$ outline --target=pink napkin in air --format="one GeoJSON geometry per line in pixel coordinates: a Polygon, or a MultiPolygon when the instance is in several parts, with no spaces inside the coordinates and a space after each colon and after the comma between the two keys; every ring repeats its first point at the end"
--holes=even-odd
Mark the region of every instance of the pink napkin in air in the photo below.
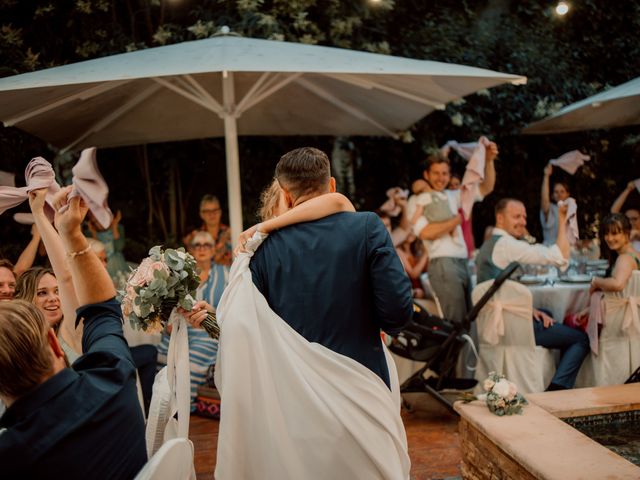
{"type": "Polygon", "coordinates": [[[79,160],[72,170],[73,174],[73,190],[70,197],[77,196],[81,197],[100,225],[105,229],[109,227],[112,221],[113,216],[107,202],[109,190],[106,182],[99,171],[96,159],[96,148],[92,147],[83,150],[79,160]]]}
{"type": "Polygon", "coordinates": [[[450,140],[444,145],[440,148],[440,153],[444,158],[448,157],[451,149],[453,149],[462,157],[466,160],[469,160],[478,144],[478,142],[460,143],[454,140],[450,140]]]}
{"type": "Polygon", "coordinates": [[[575,244],[579,237],[579,231],[577,219],[577,204],[575,200],[571,196],[564,201],[559,201],[558,206],[560,207],[566,204],[568,205],[567,218],[566,234],[568,242],[571,246],[575,245],[575,244]]]}
{"type": "MultiPolygon", "coordinates": [[[[80,159],[73,169],[73,190],[70,196],[80,196],[85,202],[103,228],[108,228],[112,220],[112,214],[107,204],[108,188],[106,183],[98,170],[95,155],[96,149],[93,147],[82,151],[80,159]]],[[[18,188],[6,186],[0,186],[0,214],[9,209],[18,205],[28,199],[29,192],[43,188],[48,188],[45,204],[45,213],[51,222],[53,220],[55,212],[51,204],[51,197],[61,189],[55,179],[55,174],[50,163],[40,156],[31,160],[25,169],[25,178],[27,186],[18,188]]]]}
{"type": "Polygon", "coordinates": [[[28,199],[29,192],[43,188],[48,188],[44,210],[48,218],[52,221],[55,213],[51,203],[51,198],[60,188],[55,179],[55,174],[50,163],[41,157],[36,157],[29,162],[25,170],[26,187],[22,187],[0,186],[0,214],[11,208],[16,206],[28,199]]]}
{"type": "Polygon", "coordinates": [[[485,157],[486,149],[490,142],[486,136],[481,136],[478,142],[459,143],[453,140],[448,142],[440,148],[441,155],[447,157],[452,149],[469,162],[468,163],[462,180],[461,191],[461,205],[465,220],[469,219],[478,191],[479,184],[484,180],[485,157]]]}
{"type": "Polygon", "coordinates": [[[574,150],[564,154],[556,159],[552,159],[549,163],[553,165],[561,168],[570,174],[574,175],[578,168],[582,166],[585,162],[590,160],[590,156],[583,154],[578,150],[574,150]]]}

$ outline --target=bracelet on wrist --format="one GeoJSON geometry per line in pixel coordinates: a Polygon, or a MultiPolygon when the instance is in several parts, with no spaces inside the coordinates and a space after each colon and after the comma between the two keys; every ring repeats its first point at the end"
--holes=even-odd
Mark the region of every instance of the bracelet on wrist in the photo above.
{"type": "Polygon", "coordinates": [[[73,252],[67,252],[67,255],[69,259],[73,259],[77,257],[78,256],[83,255],[87,253],[91,250],[91,245],[87,245],[87,247],[79,251],[73,252]]]}

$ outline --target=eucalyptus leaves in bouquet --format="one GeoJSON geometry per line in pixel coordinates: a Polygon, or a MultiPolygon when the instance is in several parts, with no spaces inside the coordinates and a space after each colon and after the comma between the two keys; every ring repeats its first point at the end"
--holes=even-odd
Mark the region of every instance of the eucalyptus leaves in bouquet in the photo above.
{"type": "MultiPolygon", "coordinates": [[[[200,282],[194,257],[181,248],[164,250],[159,246],[154,246],[149,252],[149,256],[143,260],[137,268],[132,271],[123,290],[119,292],[123,315],[129,320],[132,328],[151,333],[161,331],[166,325],[173,308],[180,307],[187,311],[191,311],[196,302],[195,293],[200,282]]],[[[201,325],[213,338],[219,338],[219,328],[214,314],[210,313],[201,325]]]]}

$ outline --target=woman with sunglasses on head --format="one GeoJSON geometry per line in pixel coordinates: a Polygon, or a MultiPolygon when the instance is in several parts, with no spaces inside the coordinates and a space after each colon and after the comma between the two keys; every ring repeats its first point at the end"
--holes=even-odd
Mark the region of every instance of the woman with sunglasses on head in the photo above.
{"type": "MultiPolygon", "coordinates": [[[[216,250],[214,240],[210,233],[205,231],[196,231],[191,238],[190,250],[196,261],[200,274],[201,282],[196,292],[196,303],[191,313],[202,311],[214,312],[228,280],[229,270],[227,266],[215,262],[215,254],[216,250]]],[[[192,407],[196,396],[198,387],[204,385],[209,367],[215,363],[218,346],[218,341],[213,339],[203,330],[188,326],[188,333],[191,381],[191,395],[192,407]]],[[[170,337],[170,328],[163,333],[161,342],[158,346],[158,364],[160,368],[166,364],[170,337]]]]}

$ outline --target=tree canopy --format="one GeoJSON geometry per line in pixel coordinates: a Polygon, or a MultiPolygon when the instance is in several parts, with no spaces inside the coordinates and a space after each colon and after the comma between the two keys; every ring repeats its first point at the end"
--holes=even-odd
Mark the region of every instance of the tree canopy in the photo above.
{"type": "MultiPolygon", "coordinates": [[[[593,159],[573,177],[553,173],[554,177],[568,179],[580,207],[582,233],[590,236],[620,190],[639,174],[640,132],[637,127],[544,136],[522,136],[521,128],[556,111],[563,106],[640,75],[640,1],[575,0],[564,18],[553,14],[553,2],[538,0],[416,1],[262,0],[0,0],[0,58],[4,76],[140,49],[213,36],[225,25],[242,36],[333,46],[415,58],[463,64],[528,76],[527,86],[502,86],[472,95],[426,117],[411,128],[412,143],[404,143],[387,138],[352,138],[363,161],[355,171],[356,201],[363,209],[373,209],[383,202],[386,189],[394,185],[407,186],[420,175],[425,154],[450,139],[470,141],[485,133],[500,145],[497,191],[474,210],[476,234],[492,221],[492,205],[502,196],[516,196],[527,204],[531,232],[540,238],[537,217],[542,170],[547,161],[569,150],[580,149],[593,159]]],[[[140,241],[130,243],[132,257],[143,255],[149,244],[175,235],[160,216],[171,193],[170,184],[177,185],[182,207],[188,211],[176,227],[178,231],[197,221],[197,199],[206,192],[217,193],[225,207],[226,189],[223,139],[205,139],[196,141],[102,150],[98,154],[101,168],[112,188],[111,199],[114,208],[122,208],[130,237],[140,241]],[[143,165],[146,157],[154,194],[156,216],[149,216],[144,170],[131,165],[143,165]],[[154,219],[152,226],[145,227],[144,218],[154,219]]],[[[276,161],[284,151],[309,143],[331,152],[332,138],[285,137],[275,138],[241,137],[240,151],[245,223],[254,222],[259,192],[269,183],[276,161]]],[[[0,128],[0,169],[21,175],[30,157],[40,155],[51,159],[56,155],[44,143],[14,128],[0,128]]],[[[13,259],[22,246],[3,239],[14,238],[15,226],[7,213],[0,218],[3,253],[13,259]]],[[[462,170],[460,162],[453,169],[462,170]]]]}

